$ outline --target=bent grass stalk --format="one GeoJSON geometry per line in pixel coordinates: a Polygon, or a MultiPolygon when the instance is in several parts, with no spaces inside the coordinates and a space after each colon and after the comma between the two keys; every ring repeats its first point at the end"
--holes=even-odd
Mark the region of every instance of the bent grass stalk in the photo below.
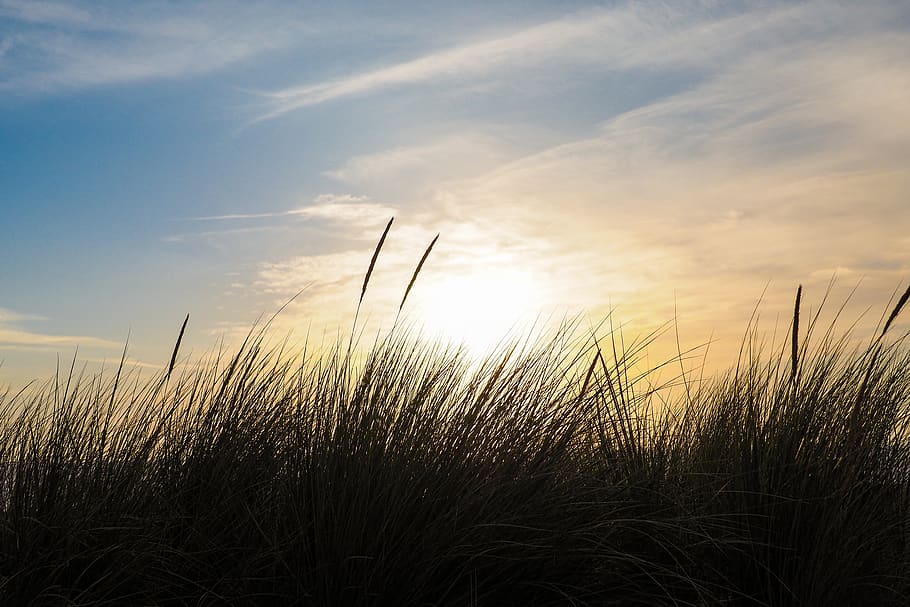
{"type": "MultiPolygon", "coordinates": [[[[355,363],[341,338],[331,349],[299,358],[252,329],[238,350],[172,374],[189,318],[185,319],[166,370],[144,383],[121,363],[114,378],[67,376],[0,400],[0,604],[117,604],[487,605],[907,605],[910,587],[910,351],[876,341],[864,351],[852,351],[846,341],[799,342],[801,287],[794,306],[793,331],[774,356],[763,356],[757,343],[743,344],[754,355],[709,382],[659,381],[652,369],[633,374],[639,354],[652,337],[628,345],[610,324],[611,355],[604,355],[599,335],[577,341],[568,326],[530,346],[509,347],[473,366],[463,353],[414,339],[398,326],[355,363]]],[[[370,262],[358,303],[360,307],[390,221],[370,262]]],[[[410,280],[401,308],[436,240],[432,240],[410,280]]],[[[890,330],[909,297],[906,292],[884,324],[890,330]]]]}
{"type": "Polygon", "coordinates": [[[426,250],[424,252],[408,284],[400,304],[398,311],[400,313],[413,287],[417,277],[422,269],[425,262],[433,248],[439,238],[440,234],[437,234],[430,243],[426,250]]]}

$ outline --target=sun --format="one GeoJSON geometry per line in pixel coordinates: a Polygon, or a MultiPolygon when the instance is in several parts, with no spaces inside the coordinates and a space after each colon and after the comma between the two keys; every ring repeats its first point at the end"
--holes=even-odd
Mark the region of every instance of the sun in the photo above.
{"type": "Polygon", "coordinates": [[[463,346],[476,356],[488,353],[513,332],[518,331],[539,313],[543,293],[541,281],[534,273],[524,270],[499,267],[481,269],[447,276],[425,285],[416,307],[425,331],[431,336],[451,344],[463,346]]]}

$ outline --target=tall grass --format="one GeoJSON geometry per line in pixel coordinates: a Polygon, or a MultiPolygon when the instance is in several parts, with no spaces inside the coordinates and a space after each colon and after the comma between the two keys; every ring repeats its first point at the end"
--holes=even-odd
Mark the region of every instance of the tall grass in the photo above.
{"type": "Polygon", "coordinates": [[[461,352],[422,342],[400,327],[358,358],[344,342],[329,351],[290,354],[263,333],[252,334],[237,352],[178,370],[175,351],[165,374],[145,380],[122,368],[112,377],[59,374],[44,385],[0,397],[0,605],[39,604],[562,605],[905,605],[910,597],[910,417],[910,355],[901,336],[885,336],[897,313],[868,347],[855,349],[847,338],[800,336],[798,299],[790,342],[772,350],[747,347],[728,373],[701,383],[681,374],[659,383],[657,373],[633,373],[645,342],[623,347],[618,334],[578,341],[570,326],[537,340],[514,343],[476,364],[461,352]]]}

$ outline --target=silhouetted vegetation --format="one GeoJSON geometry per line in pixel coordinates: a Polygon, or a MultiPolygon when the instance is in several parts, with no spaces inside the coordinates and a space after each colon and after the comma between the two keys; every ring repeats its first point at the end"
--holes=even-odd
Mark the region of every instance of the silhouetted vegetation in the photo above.
{"type": "MultiPolygon", "coordinates": [[[[330,351],[290,353],[268,343],[265,330],[252,333],[233,356],[215,355],[194,365],[175,366],[187,318],[165,372],[145,381],[120,366],[112,377],[59,373],[45,385],[0,396],[0,605],[194,604],[415,605],[905,605],[910,597],[910,351],[902,346],[906,333],[888,342],[888,332],[910,294],[905,292],[872,343],[859,349],[830,330],[818,338],[815,315],[801,336],[799,287],[788,344],[764,350],[752,334],[730,372],[702,381],[683,371],[661,382],[672,365],[636,373],[647,339],[625,346],[619,333],[577,341],[571,325],[539,339],[513,343],[477,362],[455,350],[413,339],[399,326],[364,353],[343,339],[330,351]]],[[[390,220],[370,263],[361,294],[365,292],[390,220]]],[[[432,240],[409,283],[409,292],[436,239],[432,240]]]]}
{"type": "Polygon", "coordinates": [[[908,489],[910,485],[910,357],[898,339],[856,350],[829,333],[818,340],[788,343],[777,355],[745,354],[730,373],[703,383],[679,375],[672,390],[630,370],[641,343],[624,351],[571,340],[566,329],[543,341],[513,345],[473,367],[463,354],[391,335],[358,360],[344,344],[329,353],[290,355],[266,347],[264,333],[252,335],[237,353],[142,382],[120,369],[113,377],[61,375],[42,387],[2,398],[0,549],[0,603],[12,604],[206,604],[283,602],[308,605],[670,605],[906,605],[908,585],[908,489]]]}

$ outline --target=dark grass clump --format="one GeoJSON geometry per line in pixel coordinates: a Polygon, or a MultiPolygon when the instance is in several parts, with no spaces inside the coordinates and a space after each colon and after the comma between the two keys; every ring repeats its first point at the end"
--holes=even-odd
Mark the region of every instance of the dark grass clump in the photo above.
{"type": "Polygon", "coordinates": [[[886,330],[868,347],[857,350],[844,338],[799,339],[797,303],[792,340],[776,354],[749,354],[716,380],[696,383],[683,376],[660,383],[654,373],[634,374],[637,355],[646,344],[573,340],[569,328],[537,341],[515,344],[476,364],[459,352],[412,340],[400,330],[358,358],[345,342],[329,352],[292,356],[268,345],[263,333],[251,336],[236,354],[175,370],[176,351],[166,373],[146,381],[119,369],[113,377],[64,375],[27,392],[0,397],[0,605],[176,605],[267,604],[331,605],[905,605],[910,597],[910,355],[900,336],[888,342],[886,330]]]}

